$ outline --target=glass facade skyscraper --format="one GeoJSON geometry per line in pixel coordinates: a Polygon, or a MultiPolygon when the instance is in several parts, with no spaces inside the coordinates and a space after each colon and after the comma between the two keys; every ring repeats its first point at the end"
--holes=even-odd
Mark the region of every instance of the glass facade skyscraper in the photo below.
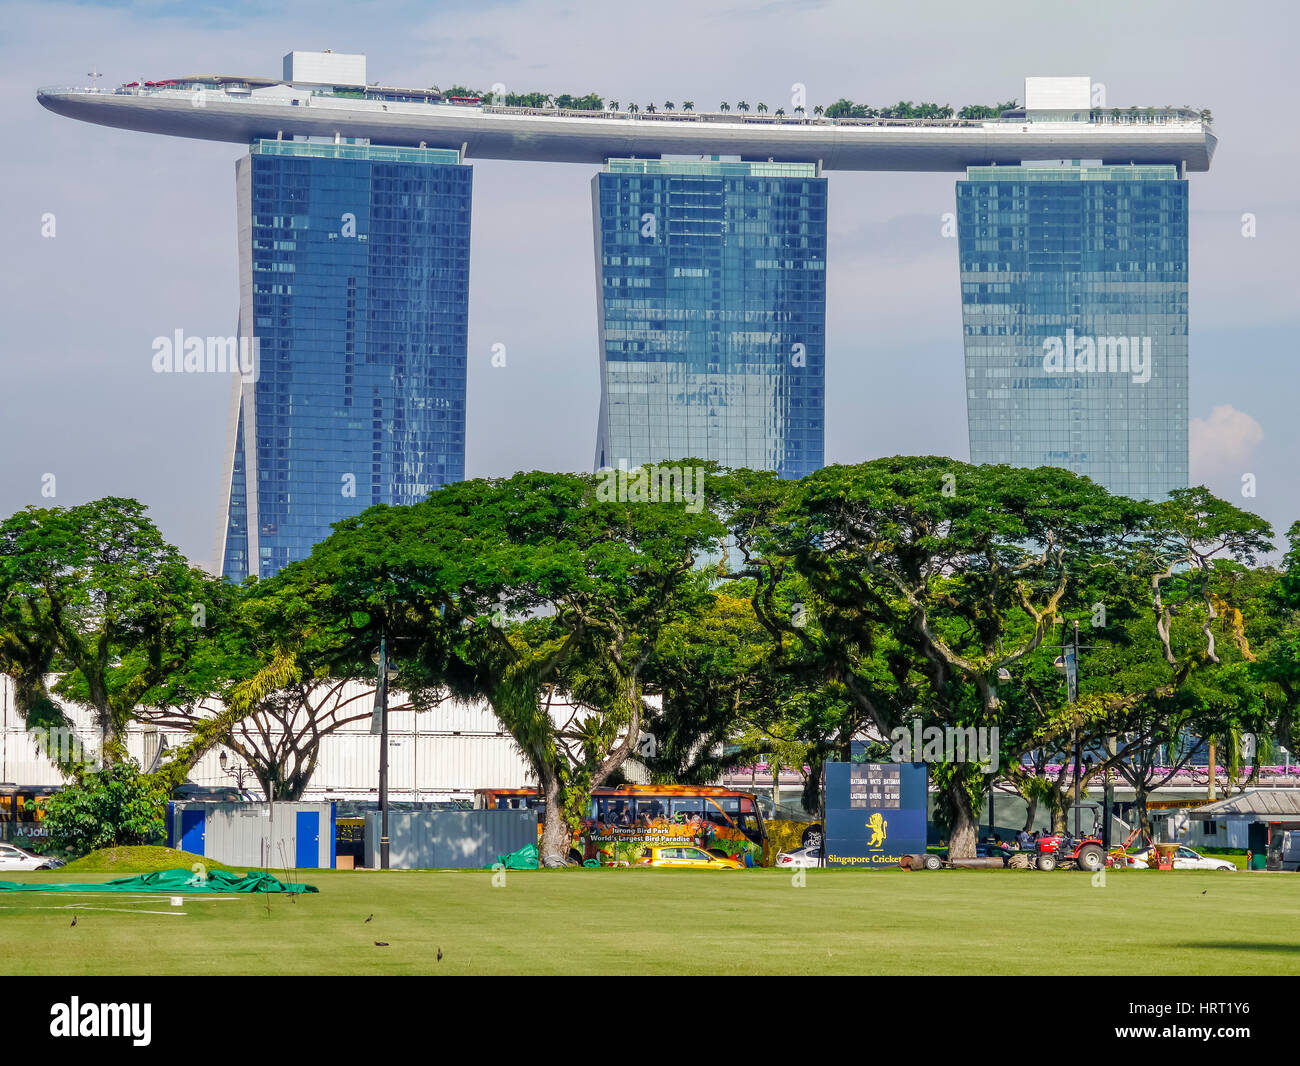
{"type": "Polygon", "coordinates": [[[329,534],[331,524],[377,503],[409,504],[464,476],[466,363],[472,169],[452,150],[263,140],[237,163],[241,300],[239,336],[257,341],[256,373],[237,388],[228,464],[228,502],[217,554],[225,577],[271,576],[329,534]]]}
{"type": "Polygon", "coordinates": [[[1057,466],[1088,476],[1114,493],[1156,499],[1188,483],[1188,186],[1173,166],[1073,166],[1058,167],[970,167],[956,190],[971,462],[1022,466],[1057,466]]]}
{"type": "Polygon", "coordinates": [[[711,459],[727,466],[774,470],[786,477],[800,477],[823,465],[825,376],[826,183],[815,164],[613,159],[593,181],[601,384],[602,388],[595,459],[596,469],[688,458],[711,459]]]}

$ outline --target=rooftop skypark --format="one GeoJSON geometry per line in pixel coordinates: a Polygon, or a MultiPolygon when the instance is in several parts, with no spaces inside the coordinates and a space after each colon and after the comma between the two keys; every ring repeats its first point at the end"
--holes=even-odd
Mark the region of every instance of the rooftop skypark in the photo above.
{"type": "Polygon", "coordinates": [[[700,109],[694,101],[629,104],[597,95],[480,93],[470,89],[407,89],[366,83],[364,57],[291,52],[282,79],[211,74],[127,83],[116,88],[46,88],[37,93],[42,105],[59,114],[117,128],[247,144],[262,138],[324,137],[461,150],[466,157],[600,164],[612,157],[721,154],[820,163],[824,169],[960,171],[971,165],[1012,165],[1032,159],[1091,159],[1110,164],[1173,164],[1187,171],[1207,171],[1216,143],[1207,111],[1168,107],[1093,107],[1083,78],[1028,78],[1024,106],[967,105],[955,112],[949,105],[901,103],[877,109],[842,99],[828,106],[750,109],[748,102],[720,102],[717,110],[700,109]]]}

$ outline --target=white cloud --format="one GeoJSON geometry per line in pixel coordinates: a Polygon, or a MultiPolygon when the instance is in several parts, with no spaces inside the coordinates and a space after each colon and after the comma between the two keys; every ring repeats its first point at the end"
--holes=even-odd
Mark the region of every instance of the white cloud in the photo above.
{"type": "Polygon", "coordinates": [[[1191,479],[1194,483],[1210,474],[1240,470],[1251,458],[1255,447],[1264,439],[1263,427],[1254,417],[1227,404],[1215,406],[1208,418],[1191,418],[1189,425],[1189,453],[1191,479]]]}

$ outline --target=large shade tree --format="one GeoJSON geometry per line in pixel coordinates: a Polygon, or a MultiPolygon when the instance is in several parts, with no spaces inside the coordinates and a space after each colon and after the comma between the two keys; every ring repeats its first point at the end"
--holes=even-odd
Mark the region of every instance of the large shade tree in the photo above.
{"type": "MultiPolygon", "coordinates": [[[[857,465],[828,467],[807,477],[757,550],[762,559],[793,566],[814,594],[819,630],[829,637],[819,650],[862,715],[882,736],[916,715],[937,726],[990,728],[1000,720],[999,675],[1042,645],[1062,611],[1081,608],[1087,589],[1076,576],[1112,562],[1142,525],[1145,508],[1065,471],[965,465],[945,458],[897,457],[857,465]]],[[[947,822],[954,857],[973,856],[980,800],[987,787],[986,771],[978,762],[934,766],[939,815],[947,822]]],[[[780,589],[780,575],[768,565],[750,566],[766,587],[758,601],[780,589]]],[[[782,620],[783,610],[766,610],[767,618],[805,643],[807,629],[782,620]]]]}
{"type": "Polygon", "coordinates": [[[100,756],[107,765],[123,759],[122,734],[148,692],[180,667],[211,625],[217,625],[231,598],[229,586],[187,563],[178,550],[166,542],[137,500],[111,497],[72,507],[26,508],[0,523],[0,602],[3,606],[7,658],[19,658],[25,686],[39,698],[34,672],[48,666],[65,672],[59,692],[92,709],[100,734],[100,756]]]}
{"type": "Polygon", "coordinates": [[[704,593],[693,570],[697,559],[717,543],[722,529],[706,509],[675,503],[610,497],[600,476],[527,473],[504,479],[468,481],[445,487],[411,507],[377,507],[339,525],[305,562],[285,573],[302,591],[300,608],[323,620],[337,646],[353,657],[384,640],[399,664],[401,683],[419,707],[449,691],[468,698],[485,698],[536,774],[546,804],[541,853],[550,862],[568,856],[573,825],[585,809],[591,789],[609,779],[637,749],[643,715],[644,669],[664,625],[697,608],[704,593]],[[550,711],[558,688],[588,713],[558,722],[550,711]]]}

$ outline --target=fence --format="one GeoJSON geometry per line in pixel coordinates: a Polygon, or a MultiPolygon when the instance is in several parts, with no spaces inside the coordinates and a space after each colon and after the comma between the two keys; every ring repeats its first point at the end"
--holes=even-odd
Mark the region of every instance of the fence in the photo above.
{"type": "MultiPolygon", "coordinates": [[[[494,864],[499,856],[508,854],[538,840],[537,812],[529,810],[476,810],[472,811],[421,811],[389,813],[390,869],[430,868],[481,868],[494,864]]],[[[367,868],[379,868],[380,813],[372,811],[365,814],[365,853],[367,868]]]]}

